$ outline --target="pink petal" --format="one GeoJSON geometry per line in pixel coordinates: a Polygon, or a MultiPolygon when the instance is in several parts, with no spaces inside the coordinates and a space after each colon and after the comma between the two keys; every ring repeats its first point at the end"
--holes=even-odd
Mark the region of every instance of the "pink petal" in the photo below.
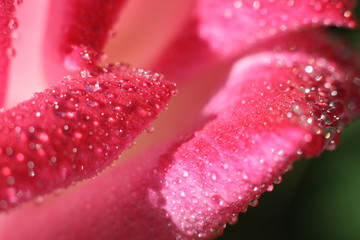
{"type": "Polygon", "coordinates": [[[1,237],[5,239],[21,239],[25,238],[50,239],[191,239],[195,238],[210,239],[221,233],[226,223],[235,223],[238,212],[246,212],[248,205],[255,205],[260,195],[272,186],[293,161],[303,156],[315,156],[326,148],[332,149],[337,143],[338,134],[345,123],[352,117],[359,113],[359,80],[355,77],[354,68],[348,64],[341,64],[342,60],[329,60],[320,54],[314,54],[303,51],[293,52],[293,44],[291,49],[284,48],[274,52],[264,52],[250,56],[236,63],[226,85],[207,107],[205,111],[213,116],[201,130],[175,143],[160,157],[156,157],[156,151],[152,150],[141,158],[123,164],[80,186],[72,192],[44,203],[41,207],[28,206],[13,214],[3,221],[1,237]]]}
{"type": "Polygon", "coordinates": [[[9,82],[6,99],[6,107],[12,107],[19,102],[31,98],[35,92],[43,91],[46,87],[46,83],[43,74],[43,57],[42,59],[44,29],[46,24],[47,9],[49,1],[39,0],[41,1],[26,1],[17,7],[16,12],[16,16],[19,23],[18,29],[14,33],[13,45],[15,57],[12,59],[9,76],[9,82]]]}
{"type": "Polygon", "coordinates": [[[93,70],[91,73],[85,70],[68,77],[56,86],[37,94],[31,99],[20,104],[0,114],[0,132],[2,137],[0,141],[0,206],[2,210],[10,208],[24,201],[49,192],[61,187],[66,187],[76,181],[93,176],[118,158],[120,154],[158,115],[166,105],[174,90],[174,86],[161,80],[161,75],[119,64],[108,68],[93,70]]]}
{"type": "Polygon", "coordinates": [[[1,71],[0,72],[0,107],[3,107],[7,88],[8,73],[9,67],[9,61],[12,56],[14,51],[11,44],[12,40],[12,35],[13,31],[17,28],[17,19],[14,17],[15,13],[15,0],[2,0],[0,3],[0,29],[1,33],[0,42],[0,67],[1,71]]]}
{"type": "Polygon", "coordinates": [[[191,14],[194,4],[198,0],[174,0],[170,1],[166,0],[158,0],[146,1],[129,1],[121,14],[116,24],[114,35],[106,45],[106,51],[107,61],[111,62],[118,61],[119,57],[123,61],[131,63],[137,66],[145,67],[149,62],[153,61],[154,57],[159,55],[168,42],[176,35],[179,29],[191,14]]]}
{"type": "Polygon", "coordinates": [[[307,27],[324,26],[341,26],[354,27],[355,25],[351,10],[355,5],[355,1],[351,0],[344,1],[340,0],[331,1],[315,0],[282,0],[278,1],[272,0],[217,0],[213,1],[205,0],[200,0],[198,11],[199,21],[199,35],[202,39],[206,39],[212,50],[218,53],[226,55],[238,52],[257,41],[264,39],[281,32],[307,27]]]}
{"type": "Polygon", "coordinates": [[[325,26],[332,26],[355,27],[355,22],[351,10],[355,4],[354,0],[341,1],[337,0],[333,1],[313,0],[283,0],[279,1],[257,0],[199,0],[198,6],[194,12],[193,16],[181,30],[178,35],[164,52],[155,66],[156,70],[161,72],[168,76],[176,76],[177,79],[183,79],[190,75],[198,72],[211,66],[213,63],[223,59],[236,56],[267,39],[283,33],[305,28],[325,26]],[[177,67],[179,63],[186,71],[179,72],[177,67]]]}
{"type": "Polygon", "coordinates": [[[52,81],[66,74],[67,71],[75,71],[81,69],[86,62],[86,56],[77,56],[81,49],[85,48],[90,53],[92,63],[95,64],[101,59],[103,47],[110,36],[112,26],[116,19],[126,0],[111,0],[107,1],[97,0],[93,1],[81,0],[72,0],[60,1],[52,0],[49,7],[48,24],[44,44],[45,51],[44,62],[46,73],[48,77],[47,79],[52,81]]]}

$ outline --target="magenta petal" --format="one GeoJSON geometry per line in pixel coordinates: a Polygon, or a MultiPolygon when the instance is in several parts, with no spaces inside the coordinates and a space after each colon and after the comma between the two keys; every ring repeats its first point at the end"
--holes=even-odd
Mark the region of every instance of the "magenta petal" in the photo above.
{"type": "Polygon", "coordinates": [[[337,0],[333,1],[315,0],[288,0],[284,1],[254,0],[200,0],[198,16],[200,20],[199,31],[199,35],[208,42],[212,50],[223,55],[233,54],[242,50],[255,42],[269,37],[281,32],[295,30],[306,27],[325,26],[333,25],[338,26],[354,27],[355,25],[351,10],[355,5],[355,1],[351,0],[343,1],[337,0]]]}
{"type": "Polygon", "coordinates": [[[54,87],[37,94],[31,99],[21,103],[13,108],[0,113],[0,178],[0,210],[8,209],[24,201],[49,192],[61,187],[65,187],[77,181],[93,176],[118,158],[121,152],[154,120],[167,104],[168,100],[173,94],[174,88],[172,84],[162,81],[159,74],[147,72],[119,64],[108,68],[104,68],[92,73],[85,71],[67,78],[54,87]]]}
{"type": "Polygon", "coordinates": [[[326,26],[333,26],[354,27],[356,24],[353,18],[352,10],[355,4],[353,0],[342,1],[304,0],[273,1],[263,0],[199,0],[198,6],[194,11],[193,16],[181,30],[177,36],[159,58],[155,66],[156,70],[180,80],[200,71],[210,67],[214,63],[227,58],[237,56],[252,47],[256,44],[257,46],[265,40],[283,33],[298,30],[326,26]],[[179,65],[188,71],[177,71],[179,65]]]}
{"type": "Polygon", "coordinates": [[[111,29],[118,16],[118,14],[127,0],[95,0],[91,1],[83,0],[70,0],[60,1],[52,0],[49,5],[48,24],[46,35],[44,41],[44,65],[47,72],[47,79],[53,80],[58,79],[68,71],[75,71],[84,67],[76,53],[79,52],[79,48],[84,48],[88,50],[92,56],[88,57],[95,64],[102,56],[102,50],[111,33],[111,29]]]}
{"type": "Polygon", "coordinates": [[[11,43],[12,35],[13,31],[17,28],[17,19],[14,17],[15,13],[15,0],[0,0],[0,29],[1,33],[0,42],[0,70],[1,68],[0,75],[0,107],[3,107],[5,99],[6,89],[7,91],[7,85],[9,66],[9,62],[10,58],[14,56],[14,50],[11,43]]]}
{"type": "Polygon", "coordinates": [[[141,158],[123,164],[89,182],[83,184],[73,191],[39,207],[28,206],[13,214],[3,221],[2,238],[15,240],[24,238],[53,239],[210,239],[221,233],[226,223],[234,222],[238,213],[247,211],[248,205],[255,205],[260,195],[265,191],[272,188],[272,184],[294,161],[302,156],[315,156],[326,148],[332,149],[336,144],[338,134],[345,123],[351,118],[359,113],[359,94],[358,82],[352,66],[304,51],[295,52],[285,49],[277,52],[265,52],[245,58],[235,65],[226,85],[206,108],[206,112],[213,115],[212,119],[199,131],[174,145],[163,155],[156,157],[156,151],[141,158]],[[48,221],[50,215],[52,220],[48,221]]]}

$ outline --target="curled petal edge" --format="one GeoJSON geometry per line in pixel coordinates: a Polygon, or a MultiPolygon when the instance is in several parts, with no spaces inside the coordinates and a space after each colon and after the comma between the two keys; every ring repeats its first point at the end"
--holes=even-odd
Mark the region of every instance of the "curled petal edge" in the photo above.
{"type": "Polygon", "coordinates": [[[149,236],[159,239],[190,239],[194,238],[211,239],[222,233],[226,224],[235,222],[238,213],[246,211],[249,205],[256,205],[257,200],[293,162],[303,156],[308,157],[318,155],[325,149],[333,149],[337,144],[339,133],[344,125],[359,114],[359,88],[357,84],[356,69],[349,64],[344,64],[335,59],[328,59],[316,54],[284,51],[284,52],[265,52],[245,58],[235,64],[228,81],[231,87],[224,87],[208,106],[204,112],[214,117],[206,123],[202,129],[170,146],[158,157],[157,151],[152,151],[140,158],[124,163],[91,181],[79,186],[76,190],[37,208],[36,206],[28,206],[5,220],[2,235],[5,239],[21,239],[23,232],[28,236],[36,236],[40,239],[56,238],[57,232],[68,239],[78,239],[97,236],[98,239],[109,238],[143,239],[149,236]],[[228,100],[221,109],[212,107],[222,105],[222,96],[228,96],[228,100]],[[12,226],[22,226],[22,231],[10,231],[12,226]],[[50,224],[45,220],[48,215],[55,216],[50,224]],[[31,215],[32,227],[24,224],[31,215]],[[36,211],[36,216],[27,213],[36,211]],[[106,198],[98,194],[100,190],[106,198]],[[112,227],[108,226],[111,221],[112,227]]]}

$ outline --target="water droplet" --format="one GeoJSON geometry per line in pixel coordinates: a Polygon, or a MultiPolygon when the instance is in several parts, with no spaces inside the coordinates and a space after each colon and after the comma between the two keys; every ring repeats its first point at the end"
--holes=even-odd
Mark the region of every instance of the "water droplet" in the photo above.
{"type": "Polygon", "coordinates": [[[7,209],[8,205],[8,203],[4,200],[0,200],[0,207],[3,209],[7,209]]]}
{"type": "Polygon", "coordinates": [[[217,177],[216,173],[214,173],[211,175],[211,179],[214,181],[218,180],[217,179],[217,177]]]}
{"type": "MultiPolygon", "coordinates": [[[[80,74],[81,78],[85,78],[89,76],[90,75],[89,71],[85,70],[81,70],[83,71],[80,71],[80,74]]],[[[85,89],[86,89],[86,88],[84,85],[85,89]]]]}
{"type": "Polygon", "coordinates": [[[32,126],[31,125],[28,129],[29,133],[34,133],[35,132],[35,128],[32,126]]]}
{"type": "Polygon", "coordinates": [[[10,156],[13,154],[13,149],[11,147],[7,147],[5,150],[6,154],[10,156]]]}
{"type": "Polygon", "coordinates": [[[35,175],[35,171],[31,169],[28,170],[28,174],[30,177],[34,177],[35,175]]]}
{"type": "Polygon", "coordinates": [[[323,10],[323,6],[322,3],[318,2],[314,4],[313,5],[313,9],[318,12],[319,12],[323,10]]]}
{"type": "Polygon", "coordinates": [[[33,169],[35,166],[35,165],[33,161],[29,161],[27,162],[27,166],[29,169],[33,169]]]}
{"type": "Polygon", "coordinates": [[[18,162],[23,162],[25,159],[25,155],[21,153],[17,153],[15,157],[18,162]]]}
{"type": "Polygon", "coordinates": [[[40,133],[39,133],[38,137],[40,141],[44,142],[48,142],[49,140],[49,136],[44,132],[40,133]]]}
{"type": "Polygon", "coordinates": [[[18,23],[16,18],[11,18],[10,20],[9,18],[8,26],[10,30],[14,30],[18,28],[18,23]]]}
{"type": "Polygon", "coordinates": [[[282,176],[278,176],[280,177],[275,178],[273,183],[276,184],[280,184],[282,181],[282,176]]]}
{"type": "Polygon", "coordinates": [[[101,90],[102,90],[102,89],[98,81],[94,82],[96,83],[87,83],[83,85],[86,90],[90,92],[97,92],[101,90]]]}
{"type": "Polygon", "coordinates": [[[8,167],[4,167],[1,169],[1,173],[5,176],[10,176],[11,174],[11,169],[8,167]]]}
{"type": "Polygon", "coordinates": [[[249,206],[255,207],[259,205],[259,200],[257,199],[255,199],[249,202],[249,206]]]}
{"type": "Polygon", "coordinates": [[[218,195],[215,195],[211,198],[214,203],[218,205],[223,206],[225,203],[223,199],[218,195]]]}
{"type": "Polygon", "coordinates": [[[235,0],[233,4],[234,8],[241,8],[243,4],[242,1],[243,0],[236,0],[236,2],[235,0]]]}
{"type": "Polygon", "coordinates": [[[88,98],[86,100],[86,105],[90,107],[95,107],[99,106],[98,102],[91,100],[88,98]]]}
{"type": "Polygon", "coordinates": [[[273,183],[272,185],[271,183],[267,188],[268,193],[269,192],[273,191],[274,187],[273,183]]]}
{"type": "Polygon", "coordinates": [[[153,125],[149,125],[146,129],[146,131],[145,129],[146,133],[150,134],[154,132],[155,128],[153,125]]]}
{"type": "Polygon", "coordinates": [[[352,14],[351,11],[348,10],[344,12],[344,17],[348,18],[351,17],[352,14]]]}
{"type": "Polygon", "coordinates": [[[253,2],[253,8],[257,10],[261,7],[261,5],[260,1],[257,0],[253,2]]]}
{"type": "Polygon", "coordinates": [[[37,205],[41,205],[44,201],[44,197],[43,196],[39,196],[34,199],[34,203],[37,205]]]}
{"type": "Polygon", "coordinates": [[[50,159],[51,164],[52,163],[56,163],[57,159],[55,156],[52,156],[50,159]]]}
{"type": "Polygon", "coordinates": [[[239,217],[235,216],[233,217],[229,220],[229,224],[234,225],[238,222],[238,218],[239,217]]]}
{"type": "Polygon", "coordinates": [[[115,123],[116,121],[116,119],[112,117],[109,117],[108,120],[109,123],[115,123]]]}
{"type": "Polygon", "coordinates": [[[15,178],[13,176],[9,176],[8,178],[7,176],[7,183],[10,185],[14,185],[15,183],[15,178]]]}
{"type": "Polygon", "coordinates": [[[8,50],[7,51],[6,50],[7,56],[11,58],[16,56],[16,50],[14,48],[10,47],[6,49],[8,50]]]}
{"type": "Polygon", "coordinates": [[[221,166],[225,169],[228,169],[229,165],[226,163],[225,163],[221,166]]]}

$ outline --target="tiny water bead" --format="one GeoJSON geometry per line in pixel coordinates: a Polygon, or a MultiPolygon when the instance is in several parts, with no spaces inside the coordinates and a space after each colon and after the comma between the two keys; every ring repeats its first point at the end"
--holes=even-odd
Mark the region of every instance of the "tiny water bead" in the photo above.
{"type": "MultiPolygon", "coordinates": [[[[217,118],[208,121],[202,129],[196,132],[191,139],[186,139],[180,146],[176,144],[176,149],[161,158],[161,167],[155,172],[166,174],[162,183],[161,193],[167,197],[165,208],[171,215],[172,221],[184,232],[190,232],[194,235],[201,234],[202,238],[212,238],[214,232],[224,229],[218,223],[231,223],[232,216],[241,212],[246,212],[249,206],[258,206],[260,195],[267,191],[273,191],[274,185],[282,183],[281,175],[290,170],[294,161],[302,157],[308,157],[317,155],[326,149],[332,149],[337,145],[340,131],[346,123],[359,114],[358,109],[346,107],[350,104],[359,106],[360,93],[356,84],[357,69],[349,64],[343,65],[342,60],[337,62],[335,56],[331,56],[332,60],[316,55],[299,43],[291,46],[299,51],[295,53],[285,46],[277,46],[277,51],[256,54],[240,61],[235,65],[227,83],[211,101],[204,112],[217,118]],[[202,203],[200,207],[197,203],[202,203]]],[[[327,57],[328,49],[322,53],[327,57]]]]}
{"type": "MultiPolygon", "coordinates": [[[[261,192],[267,190],[268,185],[289,166],[294,156],[310,155],[303,146],[299,146],[295,136],[298,129],[310,130],[300,142],[312,143],[316,137],[332,141],[333,129],[339,130],[346,121],[341,105],[348,111],[348,103],[343,99],[338,87],[329,94],[328,90],[320,91],[315,87],[298,85],[302,78],[305,82],[314,78],[305,76],[320,70],[313,66],[314,61],[306,61],[298,66],[291,66],[290,73],[286,72],[286,64],[275,68],[274,79],[266,79],[266,76],[258,76],[247,83],[255,82],[260,85],[245,85],[244,91],[237,95],[247,99],[239,99],[237,107],[240,111],[228,106],[220,113],[218,118],[206,126],[205,130],[194,136],[195,140],[179,149],[178,153],[163,161],[166,170],[160,169],[154,181],[159,194],[163,193],[166,202],[161,203],[161,211],[155,212],[171,220],[168,225],[162,225],[157,220],[158,214],[153,214],[154,204],[139,214],[131,208],[146,202],[146,194],[137,198],[127,192],[115,206],[110,207],[104,202],[113,197],[107,193],[96,209],[91,205],[85,206],[93,213],[88,215],[73,214],[74,217],[87,216],[79,221],[81,226],[89,226],[82,221],[93,218],[94,214],[99,222],[105,219],[104,228],[113,233],[136,223],[135,231],[126,231],[131,234],[142,228],[146,235],[156,238],[157,234],[153,235],[146,231],[149,226],[160,234],[170,228],[176,231],[173,235],[178,239],[212,238],[221,232],[227,222],[233,222],[234,214],[246,211],[248,204],[253,205],[261,192]],[[125,211],[131,207],[130,213],[122,223],[112,222],[110,229],[108,220],[115,215],[104,215],[106,218],[99,218],[92,212],[114,212],[120,201],[125,201],[125,211]],[[320,101],[329,96],[342,100],[339,105],[320,101]],[[292,70],[299,78],[292,79],[292,70]],[[129,198],[141,201],[126,202],[129,198]],[[297,75],[299,72],[305,74],[304,78],[297,75]],[[145,221],[144,228],[140,225],[141,221],[145,221]],[[291,78],[295,83],[289,82],[287,78],[291,78]],[[283,72],[288,73],[282,80],[283,72]],[[269,84],[278,80],[279,84],[269,84]],[[302,104],[306,95],[306,104],[302,104]]],[[[7,159],[23,155],[19,161],[32,178],[38,178],[37,168],[44,166],[33,158],[28,157],[34,153],[44,156],[43,160],[53,166],[59,167],[60,181],[66,181],[73,170],[88,171],[86,166],[74,161],[79,158],[87,158],[94,162],[101,160],[92,156],[111,156],[111,140],[119,136],[127,139],[130,124],[122,112],[131,112],[145,118],[154,118],[153,113],[146,107],[137,108],[137,104],[132,101],[121,101],[117,99],[118,93],[143,95],[136,84],[121,83],[117,91],[108,92],[107,85],[93,79],[60,94],[53,92],[54,102],[49,108],[57,121],[49,121],[48,130],[54,131],[57,137],[45,130],[47,137],[43,137],[44,130],[35,123],[21,127],[9,124],[9,130],[14,129],[18,141],[24,141],[30,150],[30,155],[26,148],[19,150],[17,146],[6,146],[0,149],[1,154],[7,159]],[[67,151],[72,162],[67,162],[56,152],[51,152],[53,139],[55,144],[69,142],[63,150],[67,151]],[[111,127],[120,122],[121,127],[111,127]]],[[[213,9],[221,14],[219,31],[223,29],[226,34],[218,33],[231,43],[242,46],[231,34],[236,33],[246,33],[239,38],[246,40],[254,36],[262,38],[280,31],[300,27],[304,24],[339,23],[338,15],[326,19],[327,15],[318,18],[311,16],[299,24],[295,21],[295,26],[288,26],[282,22],[292,23],[291,18],[297,14],[303,1],[247,0],[227,1],[219,0],[213,9]],[[227,29],[223,20],[228,18],[230,23],[236,25],[234,17],[247,15],[235,10],[246,8],[251,9],[250,14],[259,14],[251,17],[255,21],[249,21],[245,17],[244,31],[236,26],[236,30],[227,29]],[[282,14],[276,3],[295,10],[289,14],[282,14]],[[270,22],[273,8],[281,21],[270,22]],[[226,12],[220,7],[229,2],[226,12]],[[271,2],[275,7],[267,7],[271,2]],[[250,35],[246,28],[250,29],[250,35]]],[[[13,186],[20,180],[12,175],[13,169],[6,165],[11,171],[4,169],[9,184],[8,188],[9,202],[17,201],[17,197],[30,193],[18,191],[13,186]]],[[[316,76],[314,81],[321,81],[326,89],[333,88],[328,78],[339,80],[344,77],[337,77],[337,72],[327,71],[325,76],[316,76]]],[[[272,72],[256,65],[251,67],[251,74],[272,72]]],[[[65,226],[56,218],[52,224],[41,230],[51,232],[53,226],[60,227],[65,226]]],[[[85,79],[92,77],[99,78],[86,70],[77,77],[85,79]]],[[[314,12],[328,12],[327,7],[314,6],[314,12]]],[[[357,102],[353,102],[349,109],[355,115],[357,102]]],[[[35,116],[38,111],[46,119],[46,108],[33,112],[35,116]]],[[[71,218],[63,232],[64,236],[70,232],[66,227],[71,228],[71,218]]],[[[0,199],[0,206],[7,208],[8,202],[0,199]]],[[[330,8],[336,7],[348,9],[346,5],[338,6],[331,4],[330,8]]],[[[343,17],[352,16],[346,12],[338,12],[343,17]]],[[[86,38],[91,42],[99,38],[91,36],[86,38]]],[[[150,183],[141,181],[140,189],[150,183]]],[[[217,21],[216,16],[209,16],[210,21],[217,21]]],[[[112,186],[116,184],[113,178],[107,186],[112,186]]],[[[155,103],[155,109],[161,109],[161,104],[155,103]]],[[[217,32],[215,27],[209,26],[210,31],[217,32]]],[[[108,11],[93,11],[98,15],[108,11]]],[[[81,209],[82,202],[74,210],[81,209]]],[[[300,13],[301,19],[308,14],[300,13]]],[[[219,44],[220,49],[228,44],[219,44]]],[[[28,115],[24,115],[19,118],[27,119],[28,115]]],[[[84,59],[89,60],[88,55],[84,54],[84,59]]],[[[78,199],[85,199],[81,193],[78,199]]],[[[249,77],[244,74],[241,79],[249,77]]],[[[71,75],[68,80],[73,81],[71,75]]],[[[322,145],[316,149],[323,149],[322,145]]],[[[122,218],[118,215],[114,219],[122,218]]]]}
{"type": "Polygon", "coordinates": [[[249,202],[249,206],[253,207],[257,207],[259,204],[259,200],[257,199],[255,199],[249,202]]]}
{"type": "Polygon", "coordinates": [[[127,148],[137,135],[146,129],[150,133],[149,124],[164,108],[169,100],[175,93],[173,84],[163,81],[160,75],[120,64],[115,64],[103,69],[96,68],[85,75],[81,71],[68,76],[56,86],[37,94],[31,99],[21,103],[13,108],[0,113],[0,134],[5,137],[0,141],[0,196],[1,206],[12,207],[26,200],[69,185],[79,180],[93,176],[116,160],[122,151],[127,148]],[[121,87],[124,85],[131,85],[136,91],[121,87]],[[10,185],[12,190],[8,190],[10,185]]]}

